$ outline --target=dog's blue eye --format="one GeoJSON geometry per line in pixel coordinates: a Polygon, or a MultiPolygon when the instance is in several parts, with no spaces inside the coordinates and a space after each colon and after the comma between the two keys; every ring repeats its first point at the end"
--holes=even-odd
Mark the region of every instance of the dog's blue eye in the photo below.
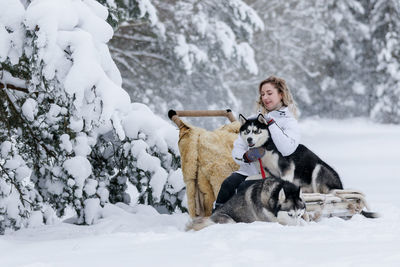
{"type": "Polygon", "coordinates": [[[250,133],[250,130],[246,129],[245,133],[248,134],[250,133]]]}

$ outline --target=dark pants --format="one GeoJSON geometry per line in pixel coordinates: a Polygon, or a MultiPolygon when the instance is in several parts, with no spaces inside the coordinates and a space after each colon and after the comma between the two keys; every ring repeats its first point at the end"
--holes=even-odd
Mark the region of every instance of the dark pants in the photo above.
{"type": "Polygon", "coordinates": [[[225,179],[221,185],[221,187],[216,200],[216,205],[224,204],[226,202],[238,191],[244,190],[245,189],[256,181],[257,180],[246,181],[244,180],[248,177],[235,172],[225,179]]]}

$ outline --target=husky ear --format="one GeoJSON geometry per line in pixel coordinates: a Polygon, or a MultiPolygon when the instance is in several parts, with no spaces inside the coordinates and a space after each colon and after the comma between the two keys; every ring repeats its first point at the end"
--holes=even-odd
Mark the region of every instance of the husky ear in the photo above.
{"type": "Polygon", "coordinates": [[[263,115],[261,114],[259,114],[257,118],[258,121],[263,124],[267,124],[267,123],[263,115]]]}
{"type": "Polygon", "coordinates": [[[239,114],[239,121],[241,125],[245,124],[247,120],[242,114],[239,114]]]}
{"type": "Polygon", "coordinates": [[[286,197],[285,193],[283,188],[282,187],[279,193],[279,198],[278,196],[279,203],[283,203],[285,201],[286,197]]]}

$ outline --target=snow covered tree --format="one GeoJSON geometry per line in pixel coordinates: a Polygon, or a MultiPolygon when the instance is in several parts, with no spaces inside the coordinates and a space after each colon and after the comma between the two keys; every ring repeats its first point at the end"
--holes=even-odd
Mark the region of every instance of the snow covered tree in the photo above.
{"type": "MultiPolygon", "coordinates": [[[[35,188],[33,183],[29,181],[29,178],[31,171],[20,154],[24,149],[23,147],[15,147],[18,145],[8,140],[3,140],[0,147],[1,151],[0,170],[0,234],[4,233],[5,229],[9,228],[16,229],[29,225],[36,225],[35,221],[39,215],[40,217],[39,221],[43,221],[40,210],[42,209],[42,199],[35,188]]],[[[0,124],[2,126],[6,125],[0,124]]]]}
{"type": "MultiPolygon", "coordinates": [[[[0,156],[0,234],[3,234],[6,228],[17,229],[27,226],[31,220],[31,215],[42,209],[42,200],[33,184],[29,179],[32,165],[29,156],[32,152],[31,147],[24,145],[21,141],[26,137],[25,133],[31,128],[24,129],[21,124],[24,120],[18,107],[15,103],[19,96],[25,95],[28,91],[24,86],[24,82],[15,77],[29,78],[29,72],[26,57],[23,57],[23,45],[21,39],[24,33],[21,21],[24,11],[23,7],[19,2],[5,1],[4,5],[14,11],[6,14],[2,13],[0,17],[0,56],[1,72],[0,97],[1,101],[0,112],[0,147],[1,151],[0,156]]],[[[28,139],[31,144],[35,142],[33,139],[28,139]]]]}
{"type": "MultiPolygon", "coordinates": [[[[36,1],[24,8],[20,2],[18,8],[23,10],[19,23],[23,30],[18,39],[8,43],[8,47],[12,47],[15,42],[21,49],[19,57],[13,64],[7,52],[5,58],[9,59],[4,70],[24,68],[27,72],[5,71],[5,83],[10,75],[12,79],[24,79],[26,87],[24,94],[10,90],[6,86],[3,94],[9,101],[20,120],[16,127],[21,130],[16,133],[17,142],[30,147],[24,155],[32,172],[30,179],[35,185],[44,201],[51,203],[59,216],[63,215],[65,208],[69,205],[73,205],[78,215],[80,223],[91,223],[93,218],[85,217],[84,209],[92,209],[96,204],[100,206],[100,201],[97,202],[92,189],[98,187],[93,176],[90,163],[86,157],[90,154],[90,146],[95,144],[96,134],[94,130],[107,121],[107,110],[112,106],[100,97],[106,87],[112,85],[101,64],[108,63],[105,42],[112,36],[112,28],[100,18],[108,15],[107,11],[94,1],[89,3],[64,1],[53,2],[49,1],[36,1]],[[92,25],[88,23],[82,27],[78,26],[79,21],[92,19],[92,25]],[[88,62],[93,74],[87,73],[88,62]],[[96,32],[97,28],[102,28],[103,32],[96,32]],[[103,63],[96,56],[102,56],[103,63]],[[91,51],[98,44],[98,49],[91,51]],[[93,27],[96,22],[99,26],[93,27]],[[48,13],[49,8],[52,12],[48,13]]],[[[109,64],[105,70],[111,72],[115,66],[109,64]]]]}
{"type": "Polygon", "coordinates": [[[391,122],[400,123],[400,35],[399,31],[400,23],[400,6],[398,1],[378,1],[373,1],[370,17],[371,22],[372,42],[378,64],[376,64],[377,79],[374,106],[371,112],[371,117],[378,121],[387,123],[391,122]]]}
{"type": "Polygon", "coordinates": [[[350,116],[369,116],[369,112],[371,108],[371,97],[373,90],[371,77],[372,65],[368,64],[370,49],[369,45],[370,35],[368,21],[368,6],[364,6],[360,1],[329,1],[323,17],[328,29],[332,34],[332,45],[330,53],[334,56],[325,62],[326,66],[326,71],[321,83],[321,91],[315,99],[317,107],[316,112],[321,112],[324,114],[334,114],[334,117],[338,117],[342,118],[350,116]]]}
{"type": "MultiPolygon", "coordinates": [[[[254,54],[251,44],[255,32],[263,29],[263,24],[253,9],[240,0],[218,1],[196,1],[192,0],[164,1],[152,0],[154,15],[150,15],[147,23],[134,20],[121,25],[111,42],[111,52],[124,77],[124,86],[132,98],[146,104],[152,109],[165,117],[169,109],[219,109],[228,108],[237,109],[239,104],[236,98],[225,81],[225,74],[233,72],[257,73],[258,69],[254,59],[254,54]]],[[[213,123],[197,120],[196,124],[205,126],[213,123]]]]}
{"type": "Polygon", "coordinates": [[[109,134],[101,137],[99,143],[103,144],[98,146],[102,151],[97,150],[93,151],[92,158],[96,159],[93,164],[96,176],[110,177],[110,202],[120,202],[131,203],[133,197],[137,198],[138,203],[152,205],[162,212],[171,212],[177,210],[186,211],[185,193],[183,179],[180,167],[180,162],[176,129],[159,117],[155,116],[151,110],[144,104],[134,103],[132,107],[132,112],[121,121],[121,125],[115,124],[114,137],[109,134]],[[133,192],[129,189],[132,185],[136,188],[133,192]]]}
{"type": "MultiPolygon", "coordinates": [[[[124,175],[134,175],[139,169],[146,173],[145,178],[141,176],[129,177],[138,188],[137,192],[153,201],[141,201],[153,205],[168,206],[168,210],[173,210],[177,207],[185,210],[182,204],[184,187],[175,181],[179,174],[177,140],[168,136],[177,136],[177,130],[170,124],[156,127],[141,123],[140,128],[134,118],[124,125],[124,119],[143,113],[130,100],[129,95],[121,88],[122,78],[110,55],[107,44],[113,33],[112,27],[105,21],[109,14],[107,9],[94,0],[81,1],[61,0],[38,0],[30,3],[8,0],[3,3],[10,12],[7,16],[0,17],[1,109],[1,126],[0,227],[1,231],[10,227],[17,229],[30,224],[33,218],[36,223],[50,221],[51,212],[47,203],[53,208],[58,216],[62,216],[69,205],[77,212],[77,223],[91,224],[101,216],[101,208],[105,203],[117,201],[115,195],[121,195],[127,187],[121,186],[115,193],[112,179],[120,179],[124,175]],[[123,173],[100,168],[107,167],[114,170],[123,165],[115,160],[109,167],[103,163],[109,147],[123,144],[120,148],[113,151],[112,158],[116,159],[123,152],[126,159],[135,151],[127,149],[127,143],[142,139],[142,157],[135,156],[136,161],[128,161],[123,173]],[[142,167],[139,160],[147,155],[153,159],[153,164],[142,167]],[[147,132],[163,131],[166,136],[156,136],[162,139],[151,139],[151,134],[143,135],[147,132]],[[136,127],[137,132],[131,133],[128,127],[136,127]],[[112,136],[108,143],[102,141],[107,136],[112,136]]],[[[158,117],[150,111],[136,118],[157,121],[158,117]]]]}

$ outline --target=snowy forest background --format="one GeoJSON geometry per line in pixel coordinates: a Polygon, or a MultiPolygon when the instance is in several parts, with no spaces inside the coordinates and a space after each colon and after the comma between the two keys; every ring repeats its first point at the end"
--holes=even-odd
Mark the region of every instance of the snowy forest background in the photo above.
{"type": "Polygon", "coordinates": [[[322,117],[339,118],[358,116],[369,117],[378,122],[399,123],[399,34],[399,1],[322,1],[318,0],[250,1],[152,1],[165,34],[161,37],[156,28],[148,24],[128,24],[119,28],[110,43],[111,53],[122,74],[124,87],[134,99],[146,104],[154,111],[164,116],[170,108],[180,109],[231,108],[235,111],[254,112],[254,102],[259,82],[271,74],[285,78],[290,86],[303,117],[317,115],[322,117]]]}
{"type": "MultiPolygon", "coordinates": [[[[152,205],[162,212],[185,211],[185,192],[180,166],[177,130],[167,119],[168,109],[229,109],[246,114],[253,114],[258,82],[273,73],[286,79],[298,104],[302,118],[313,116],[334,118],[367,117],[378,123],[400,123],[399,2],[394,0],[347,1],[295,0],[282,1],[142,0],[0,0],[1,11],[0,18],[0,234],[6,230],[51,223],[71,208],[76,212],[76,224],[91,224],[100,218],[105,203],[134,202],[152,205]]],[[[194,121],[197,125],[213,129],[223,121],[194,121]]]]}

